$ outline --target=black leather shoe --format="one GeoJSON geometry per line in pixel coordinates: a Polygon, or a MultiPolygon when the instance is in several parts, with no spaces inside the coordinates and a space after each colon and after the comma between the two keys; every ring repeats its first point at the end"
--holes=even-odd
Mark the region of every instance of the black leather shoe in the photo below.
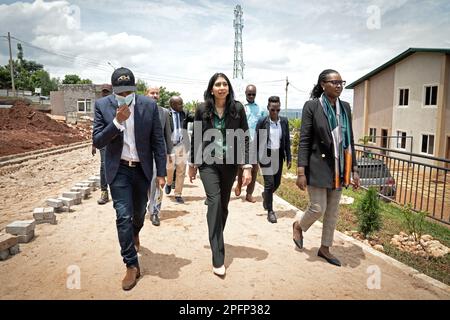
{"type": "Polygon", "coordinates": [[[165,192],[166,194],[170,194],[171,190],[171,186],[166,184],[165,188],[165,192]]]}
{"type": "Polygon", "coordinates": [[[155,226],[159,226],[160,224],[160,220],[158,216],[159,215],[153,214],[152,213],[151,218],[152,224],[155,226]]]}
{"type": "Polygon", "coordinates": [[[267,218],[269,222],[273,223],[277,223],[277,219],[274,211],[269,211],[268,214],[267,218]]]}
{"type": "Polygon", "coordinates": [[[265,192],[262,192],[261,196],[262,194],[262,198],[263,206],[264,210],[267,210],[267,207],[265,197],[265,192]]]}
{"type": "Polygon", "coordinates": [[[340,261],[336,258],[327,258],[324,254],[323,255],[319,249],[318,254],[318,256],[323,258],[329,263],[336,266],[341,267],[341,265],[340,261]]]}

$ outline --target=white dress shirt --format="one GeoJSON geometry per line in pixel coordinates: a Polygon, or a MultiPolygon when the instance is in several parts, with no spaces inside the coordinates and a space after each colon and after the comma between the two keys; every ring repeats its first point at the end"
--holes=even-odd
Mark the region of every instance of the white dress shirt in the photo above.
{"type": "Polygon", "coordinates": [[[124,140],[122,152],[121,159],[128,161],[138,162],[140,161],[138,155],[136,147],[135,139],[134,122],[134,117],[135,97],[132,102],[129,106],[131,112],[129,118],[120,124],[115,117],[113,121],[117,128],[124,133],[124,140]]]}
{"type": "Polygon", "coordinates": [[[280,143],[282,135],[282,131],[281,126],[280,119],[276,120],[278,121],[272,121],[269,117],[270,125],[270,132],[268,146],[269,149],[280,149],[280,143]]]}

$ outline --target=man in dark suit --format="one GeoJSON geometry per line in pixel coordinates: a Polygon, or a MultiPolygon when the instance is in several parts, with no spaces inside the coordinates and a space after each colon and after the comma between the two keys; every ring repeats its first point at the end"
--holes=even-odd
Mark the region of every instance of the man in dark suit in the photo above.
{"type": "Polygon", "coordinates": [[[290,142],[289,127],[287,118],[279,116],[280,110],[280,98],[277,96],[273,96],[268,99],[268,104],[267,108],[270,115],[260,119],[256,126],[256,139],[258,154],[258,159],[263,175],[264,180],[263,205],[264,209],[268,211],[267,220],[272,223],[277,223],[277,218],[273,209],[273,194],[278,188],[281,182],[281,178],[284,160],[286,160],[288,169],[291,167],[291,159],[290,142]]]}
{"type": "Polygon", "coordinates": [[[157,107],[155,101],[145,96],[135,95],[136,88],[134,75],[129,69],[119,68],[114,71],[111,78],[114,94],[97,100],[95,104],[95,116],[93,134],[93,142],[96,148],[106,147],[105,160],[106,178],[109,185],[114,206],[116,210],[116,223],[123,260],[127,267],[126,274],[122,282],[122,289],[127,290],[133,289],[140,274],[137,252],[139,248],[139,232],[143,226],[146,209],[147,193],[153,173],[153,159],[155,159],[157,176],[160,186],[165,185],[166,167],[166,154],[162,130],[157,107]]]}
{"type": "MultiPolygon", "coordinates": [[[[154,161],[153,166],[154,170],[148,196],[147,211],[150,216],[150,220],[154,226],[160,226],[160,220],[159,216],[161,209],[163,194],[162,187],[161,189],[158,182],[156,179],[156,165],[154,161]]],[[[173,144],[171,138],[172,133],[171,130],[171,121],[168,110],[158,105],[158,109],[160,121],[162,126],[162,130],[164,135],[164,139],[166,148],[167,160],[168,162],[172,161],[170,155],[172,154],[173,144]]],[[[160,96],[160,88],[156,86],[152,86],[147,89],[146,95],[154,100],[158,103],[160,96]]]]}

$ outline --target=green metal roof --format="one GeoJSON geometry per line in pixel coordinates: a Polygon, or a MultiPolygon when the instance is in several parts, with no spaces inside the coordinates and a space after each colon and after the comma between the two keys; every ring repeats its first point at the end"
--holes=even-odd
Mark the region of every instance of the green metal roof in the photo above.
{"type": "Polygon", "coordinates": [[[377,68],[354,82],[345,87],[348,89],[354,89],[358,85],[373,76],[404,59],[409,56],[415,53],[421,52],[436,53],[450,54],[450,49],[428,48],[409,48],[409,49],[377,68]]]}

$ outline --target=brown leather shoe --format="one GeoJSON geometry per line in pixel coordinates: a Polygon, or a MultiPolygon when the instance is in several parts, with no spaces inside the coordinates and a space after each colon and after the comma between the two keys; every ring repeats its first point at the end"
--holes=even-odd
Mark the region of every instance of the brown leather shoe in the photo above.
{"type": "Polygon", "coordinates": [[[134,236],[134,239],[133,237],[136,252],[139,252],[140,246],[139,234],[138,234],[134,236]]]}
{"type": "Polygon", "coordinates": [[[236,186],[234,192],[235,190],[235,196],[240,196],[241,194],[241,185],[238,183],[236,186]]]}
{"type": "Polygon", "coordinates": [[[256,201],[256,200],[252,195],[248,195],[247,193],[246,200],[247,201],[253,203],[257,202],[256,201]]]}
{"type": "Polygon", "coordinates": [[[140,276],[140,268],[137,266],[138,267],[135,266],[131,267],[127,267],[126,274],[123,280],[122,281],[122,287],[124,291],[130,290],[136,285],[137,281],[137,280],[140,276]]]}

